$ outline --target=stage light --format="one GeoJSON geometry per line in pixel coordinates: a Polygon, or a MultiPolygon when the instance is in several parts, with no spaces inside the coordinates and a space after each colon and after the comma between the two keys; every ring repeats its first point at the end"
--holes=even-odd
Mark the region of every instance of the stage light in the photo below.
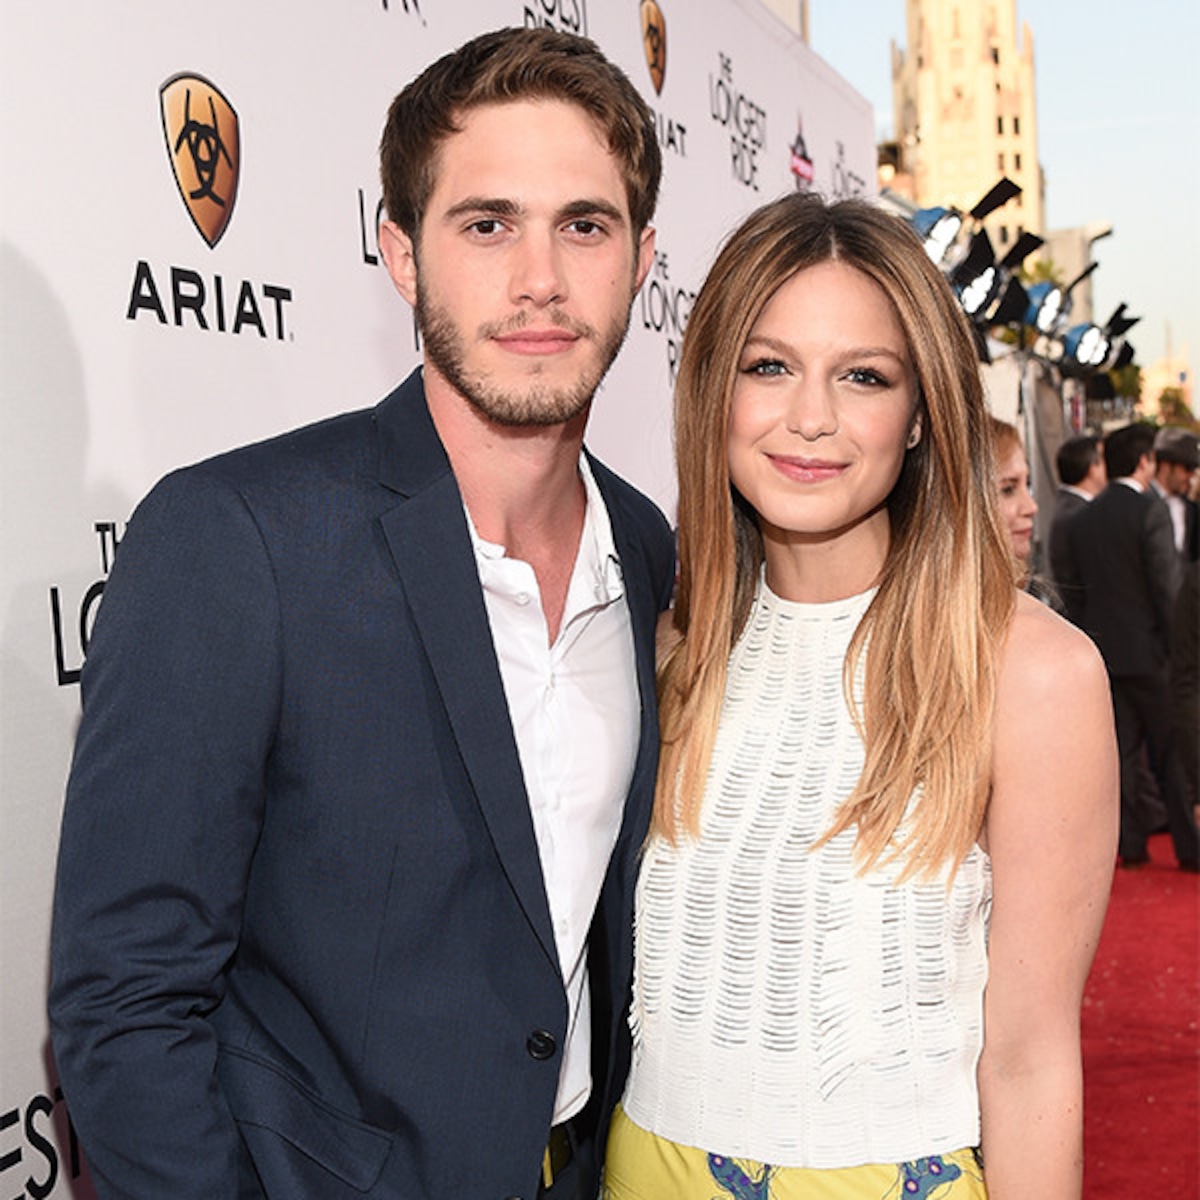
{"type": "Polygon", "coordinates": [[[928,256],[935,265],[941,265],[958,236],[963,226],[963,215],[956,209],[944,207],[932,207],[919,210],[913,215],[911,222],[922,242],[928,256]]]}
{"type": "Polygon", "coordinates": [[[1134,355],[1133,348],[1126,338],[1127,332],[1140,321],[1140,317],[1125,317],[1127,305],[1122,302],[1109,318],[1104,327],[1104,331],[1110,340],[1110,349],[1101,369],[1107,371],[1118,369],[1132,362],[1134,355]]]}
{"type": "Polygon", "coordinates": [[[1029,295],[1016,276],[1016,271],[1027,256],[1045,243],[1040,236],[1024,230],[1000,263],[1002,273],[1008,277],[1002,294],[993,311],[987,315],[992,325],[1005,326],[1019,325],[1029,306],[1029,295]]]}
{"type": "Polygon", "coordinates": [[[1090,370],[1100,367],[1108,357],[1111,349],[1111,340],[1104,330],[1096,324],[1088,322],[1073,326],[1063,335],[1062,342],[1063,349],[1062,358],[1064,369],[1077,369],[1090,370]]]}
{"type": "Polygon", "coordinates": [[[985,230],[980,230],[972,236],[967,254],[951,272],[949,278],[965,313],[973,319],[981,316],[999,293],[1001,281],[990,239],[985,230]]]}
{"type": "Polygon", "coordinates": [[[970,211],[970,215],[974,220],[979,221],[1021,193],[1022,188],[1006,177],[1002,177],[970,211]]]}
{"type": "Polygon", "coordinates": [[[1029,254],[1043,245],[1044,241],[1040,236],[1023,230],[1017,240],[1001,261],[1001,266],[1010,271],[1015,271],[1029,254]]]}
{"type": "Polygon", "coordinates": [[[1135,355],[1135,351],[1132,345],[1127,341],[1122,338],[1118,344],[1119,348],[1111,364],[1107,369],[1112,370],[1117,370],[1133,362],[1135,355]]]}
{"type": "Polygon", "coordinates": [[[961,305],[968,316],[975,317],[982,314],[999,292],[1000,277],[997,266],[989,265],[964,286],[959,294],[961,305]]]}
{"type": "Polygon", "coordinates": [[[1000,300],[990,318],[991,325],[1004,326],[1019,324],[1024,316],[1029,306],[1029,299],[1025,288],[1015,276],[1010,276],[1000,300]]]}
{"type": "Polygon", "coordinates": [[[1066,319],[1070,311],[1070,299],[1066,290],[1054,283],[1046,281],[1034,285],[1027,289],[1028,302],[1022,323],[1033,326],[1040,334],[1049,334],[1066,319]]]}
{"type": "MultiPolygon", "coordinates": [[[[947,270],[952,266],[952,250],[965,225],[964,215],[953,206],[935,206],[918,210],[911,218],[911,223],[920,238],[931,261],[947,270]]],[[[1019,194],[1022,188],[1004,176],[970,210],[968,215],[975,224],[1019,194]]]]}
{"type": "Polygon", "coordinates": [[[1121,337],[1134,325],[1140,321],[1141,317],[1128,317],[1124,315],[1127,307],[1126,303],[1121,303],[1109,318],[1104,327],[1109,336],[1115,339],[1121,337]]]}
{"type": "Polygon", "coordinates": [[[1066,286],[1047,280],[1025,288],[1015,275],[1025,257],[1044,244],[1040,236],[1023,230],[999,262],[983,219],[1020,194],[1021,188],[1008,178],[1002,178],[965,214],[951,205],[922,208],[909,218],[927,254],[947,278],[970,325],[981,361],[990,362],[988,331],[1003,325],[1018,329],[1018,350],[1026,362],[1037,359],[1067,375],[1086,375],[1129,360],[1133,351],[1125,352],[1124,332],[1138,319],[1125,317],[1122,304],[1103,327],[1087,321],[1067,328],[1072,310],[1072,291],[1099,266],[1093,260],[1066,286]],[[1021,327],[1027,326],[1033,329],[1032,347],[1021,327]]]}
{"type": "Polygon", "coordinates": [[[1012,274],[1026,256],[1043,244],[1042,238],[1025,231],[1000,262],[996,262],[990,236],[982,229],[972,237],[968,253],[949,276],[964,311],[974,322],[988,326],[1014,323],[1025,313],[1028,303],[1025,291],[1012,274]]]}

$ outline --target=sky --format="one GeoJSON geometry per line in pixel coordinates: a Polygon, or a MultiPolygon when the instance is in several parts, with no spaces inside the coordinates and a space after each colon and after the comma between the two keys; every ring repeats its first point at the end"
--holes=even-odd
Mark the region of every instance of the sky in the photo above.
{"type": "MultiPolygon", "coordinates": [[[[1103,322],[1122,301],[1128,315],[1143,318],[1127,335],[1143,368],[1169,352],[1189,355],[1193,379],[1200,364],[1200,5],[1191,0],[1142,0],[1130,5],[1112,0],[1017,0],[1017,18],[1033,32],[1037,99],[1039,156],[1045,176],[1046,223],[1051,230],[1105,222],[1114,232],[1093,245],[1093,257],[1100,265],[1092,276],[1095,316],[1103,322]]],[[[891,42],[906,46],[905,0],[809,0],[810,47],[875,106],[877,138],[892,137],[891,42]]]]}

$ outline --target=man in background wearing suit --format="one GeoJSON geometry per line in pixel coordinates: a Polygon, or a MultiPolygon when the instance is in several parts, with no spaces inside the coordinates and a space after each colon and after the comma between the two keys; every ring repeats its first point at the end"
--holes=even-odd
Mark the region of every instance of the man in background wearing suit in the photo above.
{"type": "Polygon", "coordinates": [[[1171,517],[1174,544],[1182,562],[1193,562],[1200,558],[1200,522],[1197,515],[1197,503],[1189,497],[1189,488],[1193,475],[1200,466],[1200,439],[1191,431],[1178,427],[1166,426],[1158,430],[1155,439],[1156,468],[1151,487],[1166,504],[1171,517]]]}
{"type": "Polygon", "coordinates": [[[1060,483],[1051,513],[1048,540],[1048,559],[1051,577],[1061,599],[1062,595],[1062,580],[1066,567],[1066,522],[1103,490],[1107,481],[1101,440],[1097,435],[1085,434],[1068,439],[1061,444],[1056,456],[1056,467],[1060,483]]]}
{"type": "Polygon", "coordinates": [[[1175,607],[1170,676],[1172,712],[1177,748],[1187,790],[1194,814],[1200,803],[1200,661],[1200,560],[1186,563],[1175,607]]]}
{"type": "Polygon", "coordinates": [[[606,1121],[624,1082],[634,860],[645,833],[656,769],[653,632],[673,581],[673,541],[660,511],[581,449],[591,400],[625,336],[632,300],[651,262],[660,159],[651,115],[627,78],[588,41],[549,31],[511,30],[481,36],[429,68],[393,102],[380,148],[387,220],[379,235],[390,275],[419,318],[425,364],[374,409],[350,413],[172,474],[138,507],[110,577],[83,678],[84,709],[64,814],[53,932],[51,1026],[66,1097],[101,1196],[146,1200],[594,1198],[606,1121]]]}
{"type": "Polygon", "coordinates": [[[1068,522],[1064,588],[1068,617],[1095,640],[1110,675],[1121,764],[1121,816],[1119,852],[1123,866],[1136,867],[1148,861],[1146,820],[1137,795],[1137,766],[1143,744],[1162,799],[1180,868],[1196,872],[1200,849],[1195,818],[1186,792],[1174,744],[1169,684],[1172,613],[1178,582],[1179,562],[1172,542],[1170,521],[1165,505],[1149,491],[1155,465],[1153,428],[1137,423],[1108,434],[1103,445],[1109,482],[1105,490],[1068,522]]]}

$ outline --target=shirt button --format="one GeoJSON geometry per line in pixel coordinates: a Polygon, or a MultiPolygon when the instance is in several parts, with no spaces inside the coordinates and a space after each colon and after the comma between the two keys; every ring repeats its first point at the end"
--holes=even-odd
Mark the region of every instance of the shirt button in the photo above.
{"type": "Polygon", "coordinates": [[[535,1030],[528,1036],[526,1044],[527,1050],[531,1057],[540,1061],[547,1060],[554,1056],[557,1046],[556,1039],[550,1032],[543,1030],[535,1030]]]}
{"type": "Polygon", "coordinates": [[[529,604],[531,597],[529,593],[523,591],[516,594],[515,599],[516,603],[521,606],[525,606],[529,604]]]}

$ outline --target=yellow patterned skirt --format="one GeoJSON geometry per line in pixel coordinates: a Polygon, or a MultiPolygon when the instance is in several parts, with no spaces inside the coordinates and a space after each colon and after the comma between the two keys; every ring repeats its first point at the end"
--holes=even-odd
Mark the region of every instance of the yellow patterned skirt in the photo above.
{"type": "Polygon", "coordinates": [[[731,1158],[674,1143],[638,1127],[617,1107],[609,1135],[602,1200],[986,1200],[987,1194],[976,1152],[966,1149],[897,1164],[873,1164],[841,1169],[817,1169],[776,1167],[740,1158],[731,1158]]]}

